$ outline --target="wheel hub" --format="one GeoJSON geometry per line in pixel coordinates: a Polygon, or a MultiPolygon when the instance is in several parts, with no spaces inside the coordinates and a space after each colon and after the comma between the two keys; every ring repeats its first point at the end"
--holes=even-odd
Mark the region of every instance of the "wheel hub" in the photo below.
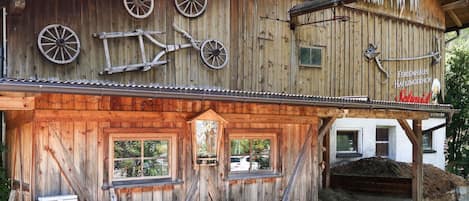
{"type": "Polygon", "coordinates": [[[56,45],[61,47],[65,46],[65,40],[63,38],[59,38],[56,42],[56,45]]]}
{"type": "Polygon", "coordinates": [[[221,52],[220,49],[215,49],[211,51],[212,55],[217,56],[219,56],[221,52]]]}

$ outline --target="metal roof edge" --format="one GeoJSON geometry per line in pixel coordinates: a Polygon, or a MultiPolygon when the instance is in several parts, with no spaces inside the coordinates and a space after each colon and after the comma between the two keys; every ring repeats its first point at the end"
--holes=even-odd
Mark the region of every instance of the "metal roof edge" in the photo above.
{"type": "Polygon", "coordinates": [[[435,105],[429,104],[404,103],[389,101],[384,101],[352,99],[337,97],[329,97],[293,94],[266,92],[256,92],[231,90],[209,89],[160,86],[138,85],[113,84],[105,83],[86,83],[70,81],[23,80],[9,79],[0,79],[0,91],[26,92],[41,93],[58,93],[109,96],[127,96],[157,98],[174,98],[185,99],[208,100],[250,102],[280,104],[304,105],[328,107],[334,107],[346,109],[388,109],[431,112],[451,113],[458,112],[451,105],[441,104],[435,105]]]}

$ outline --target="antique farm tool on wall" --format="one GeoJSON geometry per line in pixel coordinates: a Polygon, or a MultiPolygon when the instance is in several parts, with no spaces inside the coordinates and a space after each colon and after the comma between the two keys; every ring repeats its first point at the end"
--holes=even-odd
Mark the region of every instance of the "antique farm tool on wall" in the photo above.
{"type": "Polygon", "coordinates": [[[432,58],[432,65],[435,65],[439,63],[441,59],[440,51],[440,47],[437,38],[435,38],[436,48],[436,50],[429,53],[425,55],[413,57],[388,58],[380,59],[379,56],[380,52],[377,52],[377,46],[373,45],[374,44],[369,44],[368,48],[365,50],[364,55],[368,60],[372,60],[372,59],[377,63],[379,70],[383,72],[385,74],[386,78],[386,79],[390,77],[389,76],[388,72],[383,68],[382,62],[403,61],[410,61],[423,59],[432,58]]]}
{"type": "Polygon", "coordinates": [[[152,31],[145,31],[138,29],[132,32],[113,32],[107,33],[105,32],[92,34],[93,36],[103,40],[106,63],[105,70],[99,74],[110,74],[137,70],[146,71],[150,70],[153,67],[166,64],[169,61],[161,60],[163,56],[170,52],[174,52],[180,49],[189,48],[194,48],[200,52],[200,56],[204,64],[213,69],[222,69],[228,62],[228,52],[224,45],[219,41],[213,39],[209,39],[204,41],[195,40],[190,34],[173,24],[173,28],[184,36],[189,42],[185,44],[174,44],[168,45],[159,41],[151,35],[160,34],[164,32],[152,31]],[[141,63],[118,66],[112,66],[108,43],[108,39],[119,38],[123,38],[126,37],[138,37],[140,53],[142,61],[141,63]],[[144,43],[144,38],[148,39],[153,44],[163,49],[150,61],[146,58],[144,43]]]}
{"type": "Polygon", "coordinates": [[[76,33],[71,29],[65,26],[58,24],[53,24],[45,27],[39,34],[37,40],[37,44],[40,51],[45,58],[50,61],[57,64],[67,64],[73,62],[78,56],[80,52],[80,42],[78,37],[76,33]]]}
{"type": "Polygon", "coordinates": [[[176,8],[182,15],[186,17],[193,18],[200,16],[206,9],[208,0],[174,0],[176,8]]]}
{"type": "Polygon", "coordinates": [[[141,19],[148,17],[153,11],[154,7],[154,0],[123,0],[124,7],[125,7],[128,13],[132,16],[136,18],[141,19]]]}

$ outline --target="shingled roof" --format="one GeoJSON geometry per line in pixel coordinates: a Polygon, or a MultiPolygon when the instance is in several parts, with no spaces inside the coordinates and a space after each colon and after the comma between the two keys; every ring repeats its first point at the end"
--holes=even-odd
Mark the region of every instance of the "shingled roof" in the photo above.
{"type": "Polygon", "coordinates": [[[0,91],[32,92],[37,93],[60,93],[115,96],[130,96],[160,98],[175,98],[205,100],[238,101],[247,102],[268,103],[301,105],[324,106],[346,108],[381,109],[394,109],[401,110],[422,111],[438,113],[449,113],[454,111],[451,105],[441,104],[428,104],[406,103],[390,101],[372,100],[365,97],[331,97],[307,95],[267,92],[258,92],[223,89],[214,89],[187,87],[153,85],[121,84],[109,82],[73,81],[38,80],[32,79],[16,79],[2,78],[0,81],[0,91]]]}

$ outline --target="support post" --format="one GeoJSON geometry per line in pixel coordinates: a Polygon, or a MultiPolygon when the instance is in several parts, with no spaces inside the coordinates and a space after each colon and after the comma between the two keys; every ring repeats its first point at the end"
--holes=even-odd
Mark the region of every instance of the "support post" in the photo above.
{"type": "MultiPolygon", "coordinates": [[[[336,117],[331,117],[323,119],[323,123],[319,129],[318,138],[318,145],[319,143],[318,150],[318,160],[319,158],[318,171],[319,175],[318,182],[318,188],[321,189],[323,188],[323,184],[322,179],[323,171],[322,164],[326,161],[323,161],[324,157],[323,158],[324,150],[323,152],[324,142],[324,138],[326,134],[328,134],[329,131],[336,119],[336,117]]],[[[327,166],[330,164],[324,164],[327,166]]],[[[326,185],[327,187],[327,183],[326,181],[326,185]]]]}
{"type": "Polygon", "coordinates": [[[422,139],[422,120],[413,120],[413,125],[412,129],[405,119],[398,119],[399,123],[404,130],[407,136],[412,143],[412,154],[413,158],[412,165],[412,201],[423,201],[423,162],[422,139]]]}
{"type": "Polygon", "coordinates": [[[422,201],[423,199],[423,161],[422,140],[422,121],[420,120],[413,120],[413,129],[417,142],[413,147],[413,162],[412,167],[413,177],[414,177],[412,181],[413,186],[412,195],[414,201],[422,201]]]}

